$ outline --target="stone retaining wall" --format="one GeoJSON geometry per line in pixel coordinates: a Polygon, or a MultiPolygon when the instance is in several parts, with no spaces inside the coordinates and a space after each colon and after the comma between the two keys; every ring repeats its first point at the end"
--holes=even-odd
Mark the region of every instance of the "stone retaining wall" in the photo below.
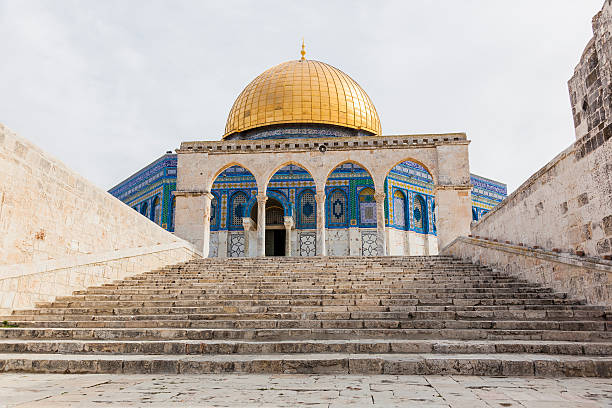
{"type": "Polygon", "coordinates": [[[36,302],[52,301],[58,296],[67,296],[78,290],[82,290],[88,287],[100,285],[166,266],[190,260],[198,255],[188,243],[182,241],[174,243],[114,251],[89,255],[80,255],[58,260],[45,261],[22,264],[0,266],[0,314],[7,314],[16,309],[26,309],[34,307],[36,302]]]}
{"type": "Polygon", "coordinates": [[[558,249],[564,252],[573,252],[584,251],[587,255],[601,257],[612,254],[612,141],[607,141],[597,150],[585,157],[578,158],[574,144],[561,153],[531,177],[501,203],[472,227],[472,235],[516,243],[521,243],[531,247],[539,246],[549,250],[558,249]]]}
{"type": "Polygon", "coordinates": [[[612,261],[581,257],[567,253],[557,253],[550,251],[468,237],[459,237],[441,251],[443,255],[451,255],[472,262],[499,270],[505,271],[512,275],[550,287],[559,292],[566,292],[574,298],[584,299],[590,304],[612,306],[612,261]]]}
{"type": "MultiPolygon", "coordinates": [[[[106,192],[79,175],[33,144],[0,124],[0,224],[0,265],[27,263],[104,252],[184,241],[168,232],[106,192]]],[[[95,154],[95,152],[83,152],[83,154],[95,154]]]]}

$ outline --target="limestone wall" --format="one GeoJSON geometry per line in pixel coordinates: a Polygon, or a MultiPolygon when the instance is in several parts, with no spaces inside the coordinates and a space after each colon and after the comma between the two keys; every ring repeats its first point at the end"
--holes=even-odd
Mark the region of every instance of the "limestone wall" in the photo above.
{"type": "Polygon", "coordinates": [[[0,124],[0,233],[0,265],[35,262],[124,249],[183,241],[161,228],[101,189],[95,186],[37,147],[0,124]]]}
{"type": "Polygon", "coordinates": [[[62,163],[0,124],[0,255],[0,313],[17,308],[32,308],[37,301],[49,301],[57,296],[68,295],[73,291],[101,284],[190,259],[196,255],[192,245],[168,232],[74,172],[62,163]]]}
{"type": "Polygon", "coordinates": [[[6,314],[15,309],[25,309],[34,307],[36,302],[52,301],[58,296],[67,296],[78,290],[82,290],[92,286],[97,286],[140,273],[157,269],[166,265],[174,264],[190,260],[196,255],[190,247],[183,242],[174,243],[113,251],[88,255],[80,255],[60,260],[51,260],[21,264],[0,266],[0,314],[6,314]]]}
{"type": "Polygon", "coordinates": [[[524,244],[531,247],[538,246],[551,250],[556,248],[566,252],[584,251],[588,255],[601,257],[612,254],[612,141],[608,141],[596,150],[585,156],[579,154],[573,145],[560,154],[529,179],[492,211],[472,227],[472,235],[524,244]]]}
{"type": "Polygon", "coordinates": [[[498,270],[502,270],[514,276],[552,288],[559,292],[566,292],[572,297],[578,299],[585,299],[587,303],[612,306],[612,261],[585,258],[569,254],[560,254],[550,251],[540,249],[526,248],[521,246],[465,237],[459,237],[443,250],[443,255],[452,255],[479,264],[488,266],[498,270]]]}

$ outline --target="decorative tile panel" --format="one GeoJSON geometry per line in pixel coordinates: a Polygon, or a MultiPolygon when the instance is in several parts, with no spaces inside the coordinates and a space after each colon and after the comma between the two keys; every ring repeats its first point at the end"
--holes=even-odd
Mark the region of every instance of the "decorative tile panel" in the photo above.
{"type": "Polygon", "coordinates": [[[378,256],[377,241],[377,232],[367,232],[363,231],[361,235],[362,235],[362,256],[378,256]]]}
{"type": "Polygon", "coordinates": [[[299,236],[299,246],[300,256],[316,256],[316,232],[301,232],[299,236]]]}
{"type": "Polygon", "coordinates": [[[245,257],[245,237],[243,233],[233,233],[228,235],[228,241],[227,239],[228,246],[227,251],[228,249],[228,256],[233,258],[238,257],[245,257]]]}

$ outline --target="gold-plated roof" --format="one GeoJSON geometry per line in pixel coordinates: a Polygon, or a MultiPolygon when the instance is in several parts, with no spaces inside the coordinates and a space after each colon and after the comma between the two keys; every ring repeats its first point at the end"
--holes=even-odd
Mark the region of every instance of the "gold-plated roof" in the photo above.
{"type": "Polygon", "coordinates": [[[345,73],[334,67],[319,61],[305,59],[285,62],[267,70],[253,80],[240,94],[231,108],[226,125],[224,138],[234,133],[268,125],[305,123],[328,124],[368,131],[376,135],[381,135],[381,126],[377,112],[370,98],[358,84],[345,73]]]}

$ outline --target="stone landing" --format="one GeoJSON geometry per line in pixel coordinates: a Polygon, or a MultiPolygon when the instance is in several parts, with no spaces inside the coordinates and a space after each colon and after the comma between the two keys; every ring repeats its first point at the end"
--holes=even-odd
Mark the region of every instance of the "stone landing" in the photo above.
{"type": "Polygon", "coordinates": [[[593,408],[610,407],[612,391],[612,380],[593,378],[564,378],[552,379],[511,377],[437,376],[363,376],[341,375],[148,375],[68,375],[36,374],[1,374],[0,379],[0,406],[27,408],[113,406],[130,407],[249,407],[289,407],[334,408],[354,407],[483,408],[500,407],[513,408],[550,408],[554,407],[593,408]]]}

